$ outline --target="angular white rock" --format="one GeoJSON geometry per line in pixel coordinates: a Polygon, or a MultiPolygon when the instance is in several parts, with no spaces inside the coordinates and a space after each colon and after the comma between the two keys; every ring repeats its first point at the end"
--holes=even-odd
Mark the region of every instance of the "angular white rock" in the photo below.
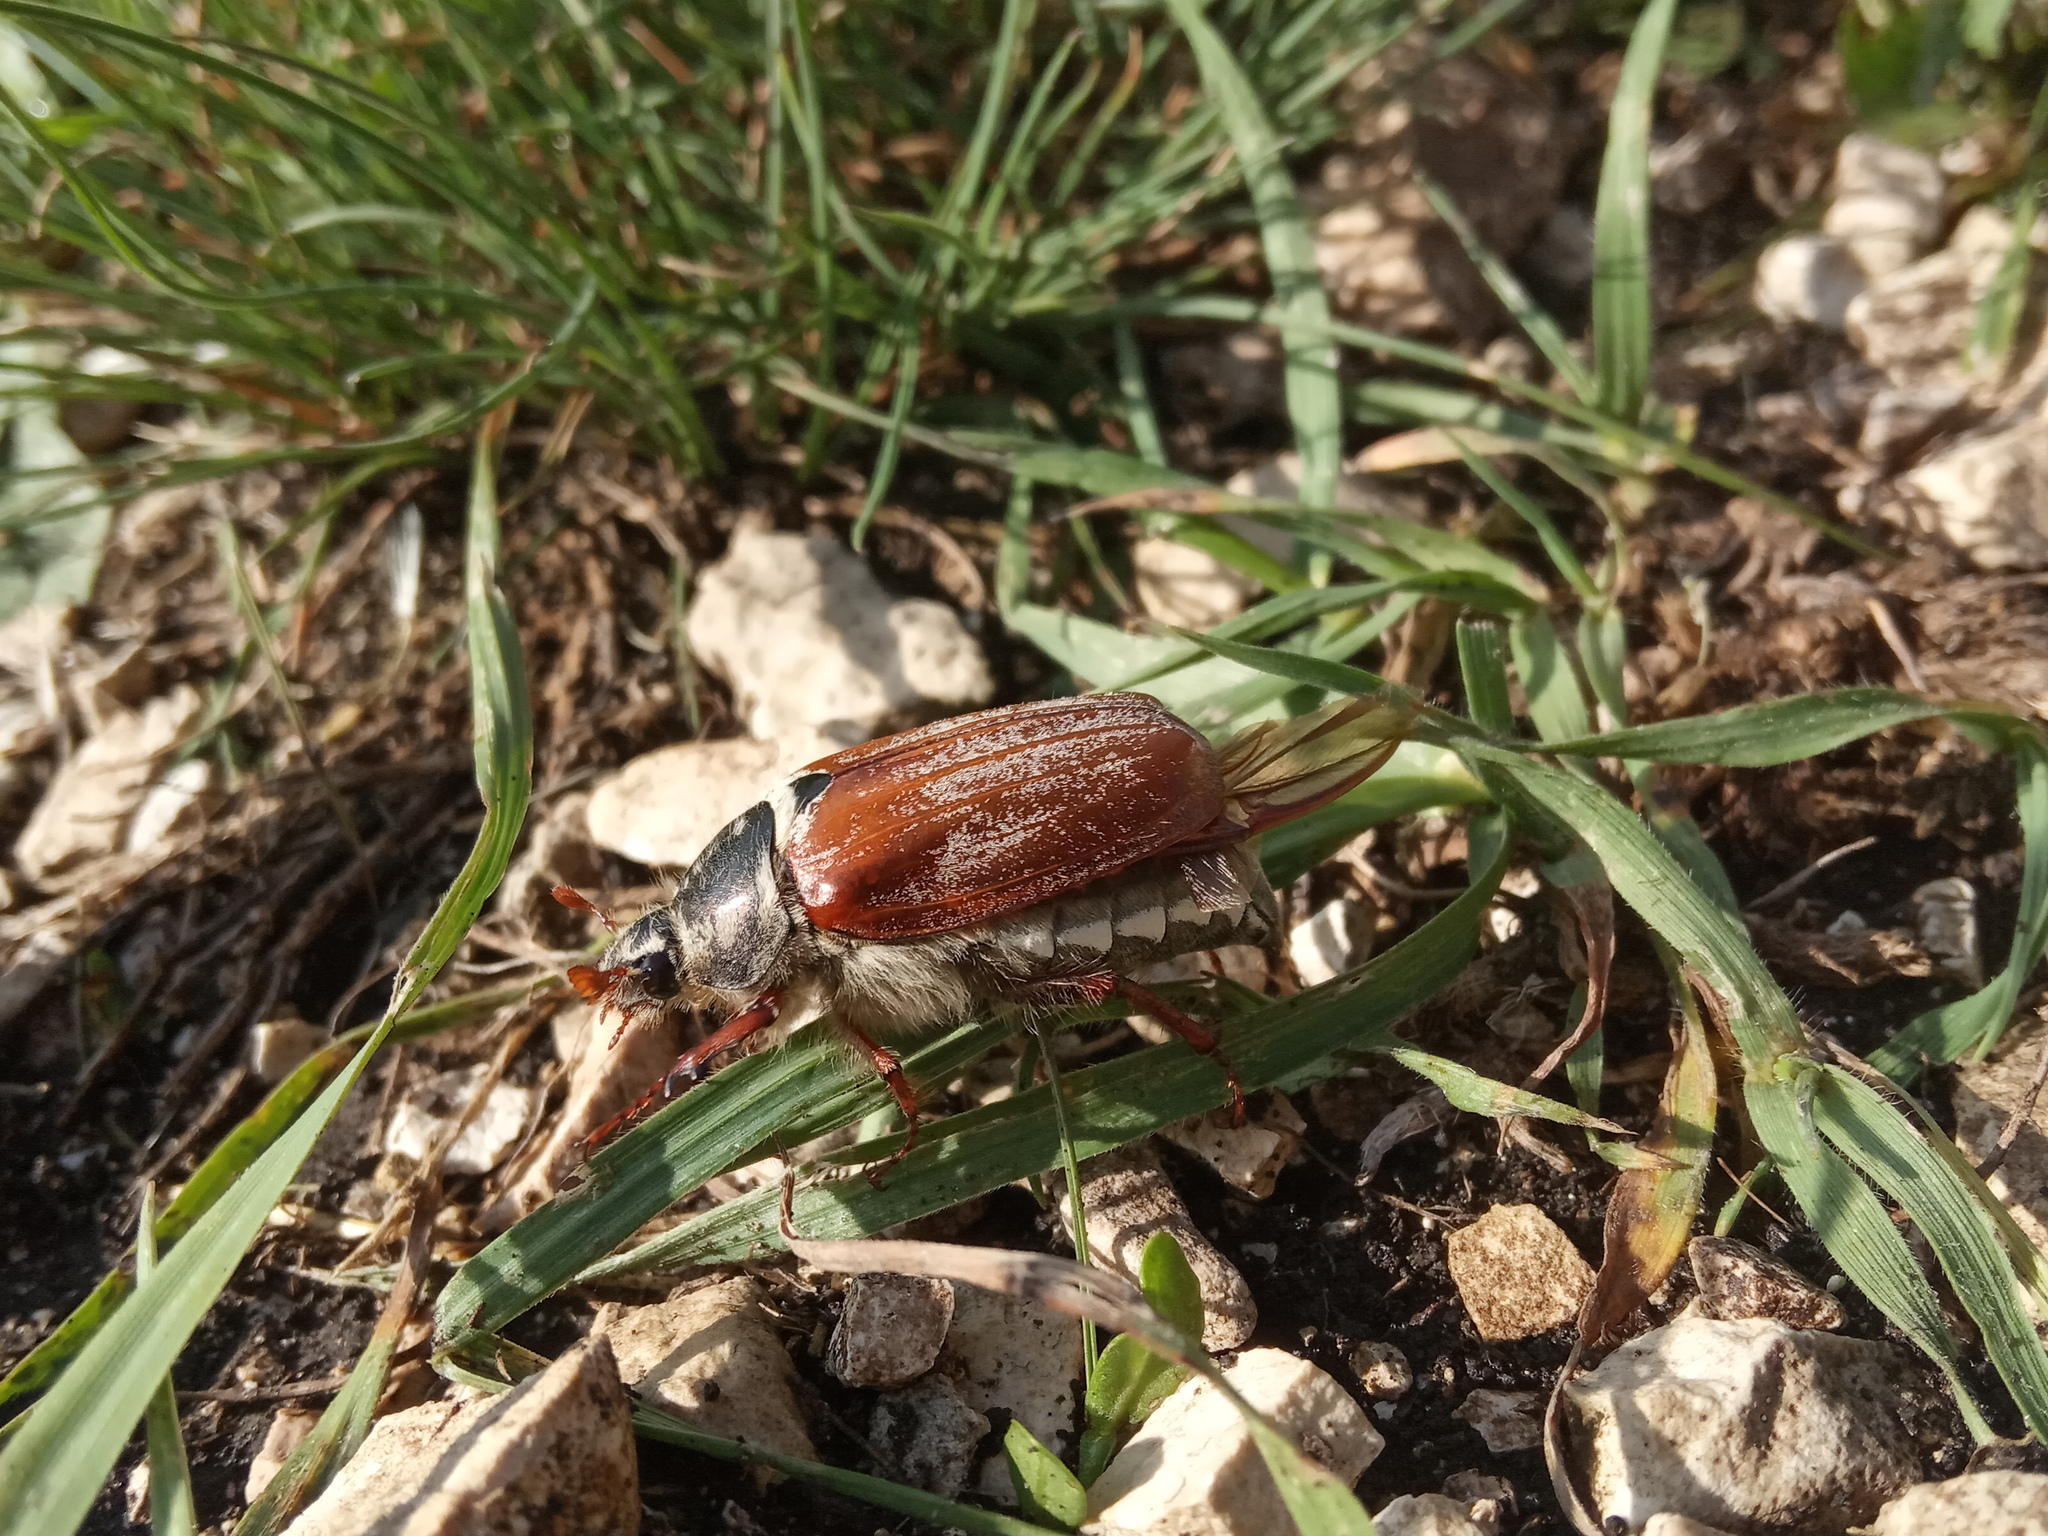
{"type": "Polygon", "coordinates": [[[992,1427],[989,1418],[966,1403],[953,1379],[943,1372],[932,1372],[905,1388],[879,1394],[869,1425],[869,1442],[890,1462],[893,1476],[946,1498],[955,1498],[966,1489],[973,1475],[976,1451],[992,1427]]]}
{"type": "Polygon", "coordinates": [[[594,1322],[592,1336],[608,1340],[617,1357],[620,1377],[643,1397],[705,1431],[775,1452],[814,1460],[815,1451],[797,1403],[795,1371],[762,1306],[763,1292],[749,1276],[681,1286],[664,1302],[647,1306],[605,1306],[594,1322]]]}
{"type": "Polygon", "coordinates": [[[1280,1173],[1297,1152],[1307,1125],[1285,1095],[1274,1089],[1254,1101],[1259,1106],[1243,1125],[1233,1125],[1233,1110],[1226,1106],[1170,1124],[1161,1133],[1165,1138],[1208,1163],[1223,1180],[1258,1200],[1271,1196],[1280,1173]]]}
{"type": "Polygon", "coordinates": [[[1873,1525],[1869,1536],[2048,1536],[2048,1475],[2007,1471],[1976,1472],[1941,1482],[1917,1484],[1884,1506],[1873,1525]]]}
{"type": "Polygon", "coordinates": [[[945,1341],[954,1313],[954,1288],[948,1280],[891,1274],[852,1275],[847,1285],[842,1310],[827,1349],[826,1366],[841,1381],[854,1387],[901,1388],[929,1371],[945,1341]]]}
{"type": "Polygon", "coordinates": [[[1563,1230],[1534,1205],[1499,1205],[1446,1238],[1447,1260],[1452,1278],[1480,1336],[1490,1342],[1517,1339],[1548,1331],[1576,1317],[1593,1284],[1594,1273],[1563,1230]]]}
{"type": "Polygon", "coordinates": [[[1471,1517],[1470,1506],[1440,1494],[1400,1495],[1372,1516],[1378,1536],[1495,1536],[1494,1532],[1471,1517]]]}
{"type": "Polygon", "coordinates": [[[1148,617],[1173,626],[1205,630],[1242,612],[1264,589],[1258,582],[1231,567],[1212,554],[1167,537],[1145,537],[1130,546],[1136,599],[1148,617]]]}
{"type": "Polygon", "coordinates": [[[172,749],[200,716],[204,703],[196,690],[182,686],[136,711],[113,714],[56,773],[14,844],[14,864],[32,879],[42,884],[93,859],[116,852],[123,846],[126,829],[172,749]]]}
{"type": "Polygon", "coordinates": [[[1914,496],[1923,522],[1951,542],[1982,570],[2031,569],[2048,563],[2048,412],[1965,436],[1900,478],[1898,484],[1914,496]]]}
{"type": "Polygon", "coordinates": [[[1673,1513],[1729,1528],[1834,1531],[1871,1520],[1885,1500],[1920,1476],[1915,1433],[1904,1417],[1909,1396],[1902,1357],[1889,1345],[1790,1328],[1767,1318],[1730,1322],[1683,1316],[1616,1349],[1599,1367],[1565,1387],[1567,1409],[1578,1422],[1572,1441],[1585,1462],[1582,1482],[1596,1517],[1635,1531],[1654,1513],[1673,1513]]]}
{"type": "Polygon", "coordinates": [[[1542,1443],[1543,1394],[1532,1391],[1511,1391],[1481,1388],[1470,1392],[1451,1417],[1476,1429],[1491,1453],[1504,1454],[1534,1448],[1542,1443]]]}
{"type": "Polygon", "coordinates": [[[1976,891],[1968,879],[1949,877],[1924,883],[1912,893],[1920,945],[1937,963],[1940,971],[1973,990],[1984,985],[1976,891]]]}
{"type": "Polygon", "coordinates": [[[1397,1399],[1413,1388],[1414,1371],[1403,1351],[1393,1344],[1381,1342],[1365,1342],[1353,1347],[1349,1356],[1349,1363],[1367,1396],[1383,1401],[1397,1399]]]}
{"type": "MultiPolygon", "coordinates": [[[[408,1090],[395,1106],[384,1134],[383,1150],[424,1163],[437,1140],[466,1108],[486,1068],[480,1065],[436,1074],[408,1090]]],[[[478,1111],[456,1139],[443,1164],[445,1172],[458,1175],[487,1173],[504,1160],[525,1136],[540,1099],[536,1088],[501,1082],[492,1087],[478,1111]]]]}
{"type": "Polygon", "coordinates": [[[1807,323],[1838,334],[1845,328],[1849,306],[1869,283],[1866,274],[1844,242],[1823,234],[1798,234],[1771,243],[1758,258],[1753,288],[1754,303],[1767,317],[1784,323],[1807,323]]]}
{"type": "MultiPolygon", "coordinates": [[[[986,1416],[1004,1409],[1062,1458],[1072,1451],[1076,1436],[1082,1337],[1079,1320],[1030,1299],[1000,1295],[969,1286],[956,1287],[953,1319],[940,1360],[967,1406],[986,1416]]],[[[1013,1506],[1017,1500],[1002,1457],[994,1457],[980,1469],[979,1492],[1013,1506]]]]}
{"type": "MultiPolygon", "coordinates": [[[[1204,1305],[1203,1345],[1213,1353],[1237,1348],[1249,1338],[1257,1325],[1257,1306],[1242,1275],[1202,1234],[1150,1148],[1141,1142],[1081,1163],[1082,1195],[1091,1261],[1137,1282],[1144,1247],[1155,1233],[1167,1232],[1176,1240],[1200,1284],[1204,1305]]],[[[1057,1180],[1053,1210],[1071,1242],[1071,1203],[1064,1195],[1064,1180],[1057,1180]]]]}
{"type": "Polygon", "coordinates": [[[1903,269],[1933,246],[1942,229],[1946,179],[1936,159],[1873,134],[1855,133],[1844,139],[1837,152],[1834,198],[1823,217],[1823,231],[1844,242],[1868,276],[1875,278],[1903,269]]]}
{"type": "MultiPolygon", "coordinates": [[[[1295,1527],[1236,1408],[1207,1381],[1193,1377],[1176,1390],[1125,1445],[1089,1492],[1090,1519],[1083,1529],[1092,1536],[1279,1536],[1295,1527]]],[[[1319,1368],[1282,1351],[1264,1348],[1247,1351],[1225,1373],[1232,1386],[1294,1441],[1302,1451],[1349,1486],[1380,1452],[1385,1443],[1348,1392],[1319,1368]]]]}
{"type": "Polygon", "coordinates": [[[928,599],[890,599],[860,557],[830,537],[778,533],[754,520],[736,528],[726,555],[702,572],[691,602],[687,634],[696,656],[731,682],[739,710],[757,740],[816,743],[818,752],[852,744],[934,713],[986,704],[994,686],[985,658],[952,609],[928,599]]]}
{"type": "Polygon", "coordinates": [[[443,1400],[395,1413],[376,1421],[360,1449],[315,1502],[288,1527],[289,1536],[370,1536],[370,1532],[404,1532],[406,1536],[463,1536],[475,1532],[602,1532],[636,1536],[640,1528],[638,1466],[628,1402],[608,1345],[595,1339],[573,1347],[547,1369],[502,1395],[469,1401],[443,1400]]]}
{"type": "Polygon", "coordinates": [[[1728,1532],[1682,1515],[1667,1513],[1660,1513],[1650,1517],[1642,1532],[1642,1536],[1731,1536],[1728,1532]]]}
{"type": "Polygon", "coordinates": [[[594,786],[585,813],[588,834],[593,843],[648,866],[686,868],[714,835],[810,757],[801,745],[789,760],[776,742],[736,738],[712,741],[678,743],[640,755],[594,786]]]}

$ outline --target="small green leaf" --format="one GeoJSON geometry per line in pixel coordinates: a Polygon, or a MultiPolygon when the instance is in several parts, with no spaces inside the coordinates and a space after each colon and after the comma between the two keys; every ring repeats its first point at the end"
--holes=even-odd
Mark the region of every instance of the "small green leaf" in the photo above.
{"type": "Polygon", "coordinates": [[[1012,1419],[1004,1435],[1004,1449],[1010,1475],[1024,1517],[1034,1522],[1075,1530],[1087,1516],[1087,1492],[1074,1474],[1017,1419],[1012,1419]]]}
{"type": "Polygon", "coordinates": [[[1168,1232],[1161,1231],[1154,1234],[1147,1242],[1140,1259],[1140,1288],[1147,1302],[1181,1333],[1190,1337],[1200,1337],[1205,1315],[1199,1282],[1176,1239],[1168,1232]]]}

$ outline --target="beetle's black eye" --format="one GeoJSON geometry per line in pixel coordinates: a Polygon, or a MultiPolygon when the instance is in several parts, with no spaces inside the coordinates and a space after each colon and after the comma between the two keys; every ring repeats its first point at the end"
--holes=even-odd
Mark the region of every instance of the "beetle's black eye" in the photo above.
{"type": "Polygon", "coordinates": [[[680,986],[673,960],[667,951],[657,949],[635,957],[631,964],[643,989],[648,995],[660,999],[669,999],[677,995],[680,986]]]}

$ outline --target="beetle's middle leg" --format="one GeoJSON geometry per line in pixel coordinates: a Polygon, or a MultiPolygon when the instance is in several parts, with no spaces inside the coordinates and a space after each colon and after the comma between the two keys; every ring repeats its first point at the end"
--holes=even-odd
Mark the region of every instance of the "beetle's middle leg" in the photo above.
{"type": "Polygon", "coordinates": [[[1235,1066],[1220,1052],[1218,1039],[1209,1028],[1174,1006],[1149,988],[1126,977],[1117,976],[1114,980],[1114,992],[1184,1040],[1198,1052],[1213,1059],[1226,1076],[1232,1094],[1233,1124],[1241,1126],[1246,1120],[1245,1095],[1235,1066]]]}
{"type": "Polygon", "coordinates": [[[781,1007],[781,994],[773,993],[756,1001],[677,1059],[673,1067],[638,1100],[584,1139],[585,1154],[593,1151],[624,1126],[634,1122],[659,1100],[673,1096],[678,1090],[693,1087],[707,1076],[708,1063],[719,1054],[739,1045],[774,1022],[781,1007]]]}
{"type": "Polygon", "coordinates": [[[878,1189],[884,1174],[909,1153],[916,1144],[920,1122],[917,1097],[897,1054],[842,1018],[839,1023],[865,1053],[873,1067],[889,1087],[906,1122],[906,1134],[902,1145],[884,1161],[866,1170],[866,1177],[878,1189]]]}

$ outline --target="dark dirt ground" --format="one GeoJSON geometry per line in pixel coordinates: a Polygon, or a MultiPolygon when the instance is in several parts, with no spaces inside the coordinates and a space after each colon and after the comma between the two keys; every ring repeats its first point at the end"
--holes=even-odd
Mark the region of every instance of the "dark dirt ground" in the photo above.
{"type": "MultiPolygon", "coordinates": [[[[95,1001],[75,985],[52,985],[15,1031],[0,1077],[0,1367],[15,1362],[125,1256],[141,1177],[173,1183],[261,1097],[240,1066],[249,1025],[288,1012],[339,1028],[377,1016],[393,959],[461,861],[474,828],[465,667],[449,657],[459,608],[426,608],[402,659],[380,653],[386,587],[366,554],[398,505],[411,499],[425,515],[427,593],[459,592],[462,472],[451,463],[351,497],[287,663],[366,846],[357,855],[340,835],[302,752],[224,807],[200,853],[92,892],[77,923],[131,977],[125,1032],[90,1062],[95,1001]]],[[[1535,1202],[1596,1257],[1609,1170],[1563,1133],[1544,1137],[1571,1165],[1559,1173],[1473,1116],[1393,1151],[1371,1184],[1355,1183],[1359,1135],[1418,1085],[1378,1068],[1296,1099],[1310,1120],[1309,1149],[1266,1202],[1249,1201],[1170,1148],[1168,1166],[1204,1231],[1246,1273],[1261,1310],[1259,1341],[1305,1353],[1349,1386],[1353,1343],[1392,1341],[1413,1363],[1417,1385],[1378,1426],[1390,1445],[1359,1486],[1368,1508],[1474,1469],[1511,1482],[1516,1532],[1563,1533],[1539,1450],[1495,1457],[1451,1411],[1474,1386],[1547,1390],[1569,1352],[1568,1330],[1511,1345],[1479,1341],[1444,1268],[1444,1233],[1498,1202],[1535,1202]]],[[[1667,475],[1635,541],[1630,647],[1647,682],[1646,720],[1836,684],[1900,681],[1902,662],[1870,620],[1861,586],[1816,605],[1813,584],[1853,574],[1884,595],[1939,694],[2009,699],[2048,634],[2048,598],[2037,585],[1987,583],[1936,547],[1866,564],[1798,529],[1667,475]],[[1710,662],[1691,668],[1700,638],[1680,580],[1712,582],[1710,662]]],[[[2010,771],[1949,736],[1904,730],[1780,770],[1688,770],[1676,779],[1746,901],[1856,838],[1877,838],[1771,909],[1783,942],[1771,956],[1809,1021],[1862,1051],[1958,986],[1900,975],[1844,986],[1799,950],[1843,910],[1904,927],[1906,895],[1927,879],[1960,873],[1978,883],[1988,958],[2008,943],[2019,874],[2010,771]]],[[[652,498],[698,561],[713,559],[741,511],[758,507],[792,529],[843,500],[831,487],[798,487],[772,462],[688,487],[594,427],[508,522],[506,587],[527,649],[542,804],[638,753],[688,735],[667,650],[621,637],[663,635],[668,602],[660,544],[590,487],[607,479],[652,498]]],[[[379,1297],[312,1278],[351,1246],[331,1229],[345,1195],[372,1171],[378,1114],[400,1081],[487,1055],[511,1018],[386,1053],[324,1139],[295,1196],[308,1219],[261,1242],[177,1365],[203,1521],[228,1522],[271,1414],[300,1385],[344,1373],[369,1334],[379,1297]]],[[[1658,216],[1659,305],[1696,329],[1740,324],[1749,351],[1739,378],[1716,378],[1671,361],[1658,381],[1664,397],[1698,407],[1701,446],[1783,492],[1809,494],[1836,471],[1853,422],[1829,442],[1760,421],[1758,398],[1804,391],[1847,360],[1839,345],[1776,334],[1708,281],[1780,222],[1742,182],[1697,217],[1658,216]]],[[[209,560],[201,517],[123,530],[78,633],[88,654],[142,638],[154,688],[228,675],[241,634],[209,560]]],[[[649,1531],[859,1536],[912,1525],[786,1482],[764,1493],[733,1470],[649,1443],[641,1459],[649,1531]]],[[[909,516],[876,532],[870,559],[889,588],[958,601],[973,596],[924,530],[939,526],[988,573],[1003,508],[998,490],[947,461],[911,453],[894,495],[909,516]]],[[[1554,1016],[1566,991],[1547,906],[1526,902],[1524,931],[1403,1028],[1435,1050],[1513,1076],[1484,1019],[1531,976],[1554,1016]]],[[[1624,918],[1607,1058],[1633,1081],[1609,1088],[1604,1111],[1635,1127],[1648,1122],[1659,1079],[1625,1069],[1668,1049],[1666,996],[1642,935],[1624,918]]],[[[834,1301],[812,1295],[786,1314],[820,1453],[859,1466],[861,1395],[837,1385],[803,1342],[834,1301]]],[[[253,474],[203,494],[255,536],[281,528],[319,492],[310,473],[253,474]]],[[[1170,438],[1186,467],[1219,476],[1284,444],[1283,425],[1268,416],[1222,430],[1179,419],[1170,438]]],[[[1735,1229],[1820,1281],[1832,1271],[1812,1234],[1768,1192],[1735,1229]]],[[[1016,1190],[993,1197],[965,1240],[1050,1248],[1050,1220],[1016,1190]]],[[[1375,844],[1379,867],[1417,887],[1457,885],[1462,865],[1404,831],[1375,844]]],[[[1029,695],[1046,671],[989,613],[970,612],[1008,699],[1029,695]]],[[[572,1338],[591,1303],[571,1296],[544,1306],[512,1331],[537,1348],[572,1338]]],[[[1587,116],[1574,82],[1598,57],[1563,52],[1538,71],[1572,123],[1587,116]]],[[[234,732],[251,744],[290,736],[269,694],[251,688],[234,732]]],[[[1458,477],[1425,471],[1405,486],[1445,521],[1467,515],[1458,477]]],[[[1598,146],[1579,131],[1561,190],[1584,199],[1598,146]]],[[[541,425],[521,423],[502,483],[524,485],[541,425]]],[[[1726,1130],[1707,1211],[1726,1197],[1744,1150],[1726,1130]]],[[[1433,908],[1381,892],[1392,941],[1433,908]]],[[[715,682],[700,694],[710,736],[738,729],[715,682]]],[[[1929,1473],[1960,1471],[1967,1443],[1956,1433],[1929,1451],[1929,1473]]],[[[86,1529],[126,1530],[118,1476],[86,1529]]],[[[512,1062],[514,1079],[540,1080],[545,1029],[512,1062]]],[[[653,873],[610,861],[600,887],[645,887],[653,873]]],[[[1454,665],[1413,680],[1455,706],[1454,665]]],[[[1851,1295],[1852,1332],[1881,1336],[1883,1320],[1851,1295]]],[[[479,939],[462,962],[489,968],[513,953],[479,939]]],[[[459,964],[438,988],[446,996],[490,979],[459,964]]],[[[1655,1313],[1669,1316],[1687,1297],[1684,1266],[1655,1313]]],[[[459,1213],[483,1194],[473,1179],[446,1192],[459,1213]]],[[[33,799],[17,795],[0,813],[9,836],[33,799]]],[[[428,1391],[433,1380],[414,1365],[393,1391],[428,1391]]]]}

